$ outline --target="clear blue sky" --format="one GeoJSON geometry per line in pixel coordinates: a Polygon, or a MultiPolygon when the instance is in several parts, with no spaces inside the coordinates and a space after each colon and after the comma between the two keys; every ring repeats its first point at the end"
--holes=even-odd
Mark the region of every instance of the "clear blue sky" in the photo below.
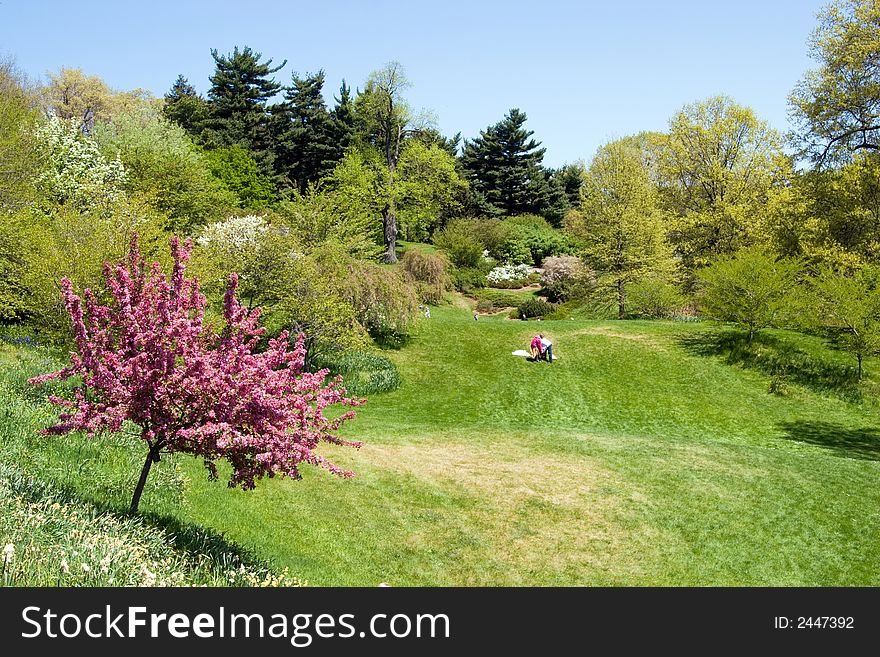
{"type": "Polygon", "coordinates": [[[37,78],[66,65],[103,78],[114,89],[125,90],[140,87],[162,96],[181,72],[204,94],[213,65],[210,48],[229,53],[235,46],[248,46],[277,62],[289,62],[275,77],[288,84],[291,72],[308,73],[323,68],[327,76],[325,94],[330,102],[343,77],[356,88],[371,71],[394,59],[402,63],[414,85],[407,96],[414,107],[432,110],[442,132],[472,137],[516,106],[526,112],[535,135],[548,148],[544,163],[553,166],[590,157],[602,142],[642,130],[663,130],[670,116],[685,104],[722,92],[749,106],[778,130],[787,131],[787,95],[811,63],[805,46],[822,0],[655,1],[455,1],[315,0],[311,2],[144,1],[136,2],[0,0],[0,54],[11,55],[26,73],[37,78]]]}

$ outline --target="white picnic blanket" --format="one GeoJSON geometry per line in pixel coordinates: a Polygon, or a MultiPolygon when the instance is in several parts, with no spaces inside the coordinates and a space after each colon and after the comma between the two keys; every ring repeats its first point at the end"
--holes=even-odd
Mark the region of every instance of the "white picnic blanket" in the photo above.
{"type": "MultiPolygon", "coordinates": [[[[520,349],[520,350],[513,351],[511,355],[519,357],[530,357],[531,355],[528,351],[520,349]]],[[[558,359],[558,358],[554,353],[553,358],[554,361],[558,359]]]]}

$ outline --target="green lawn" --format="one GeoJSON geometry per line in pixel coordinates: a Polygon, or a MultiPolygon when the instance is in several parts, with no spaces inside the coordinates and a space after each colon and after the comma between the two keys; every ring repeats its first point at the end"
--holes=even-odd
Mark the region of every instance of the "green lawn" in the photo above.
{"type": "MultiPolygon", "coordinates": [[[[373,397],[349,425],[348,435],[367,442],[360,451],[338,448],[325,450],[340,464],[357,471],[356,479],[341,481],[321,471],[307,470],[302,481],[267,480],[250,493],[227,489],[223,481],[209,483],[200,464],[181,457],[161,466],[180,469],[189,479],[182,501],[161,490],[146,493],[141,506],[153,519],[199,527],[316,585],[614,585],[878,585],[880,552],[880,418],[872,381],[854,385],[850,360],[812,338],[781,332],[765,334],[754,351],[745,354],[731,333],[700,323],[565,320],[523,323],[498,316],[475,319],[465,309],[435,308],[405,349],[386,352],[399,366],[404,384],[397,391],[373,397]],[[539,329],[552,338],[559,360],[552,365],[511,357],[539,329]],[[796,350],[781,395],[768,393],[780,350],[796,350]]],[[[111,497],[112,479],[97,492],[88,479],[113,452],[92,447],[95,461],[80,478],[68,474],[62,483],[92,497],[111,497]]],[[[880,372],[880,362],[870,361],[869,372],[880,372]]],[[[124,505],[124,494],[110,502],[124,505]]]]}
{"type": "MultiPolygon", "coordinates": [[[[308,472],[303,482],[268,481],[254,493],[230,492],[194,473],[186,518],[220,531],[317,584],[374,585],[382,581],[397,585],[521,584],[834,585],[879,584],[880,532],[880,428],[875,403],[851,403],[852,390],[790,382],[785,397],[768,393],[770,375],[751,365],[733,363],[707,335],[720,335],[708,325],[664,322],[510,321],[500,317],[475,320],[463,311],[440,307],[407,348],[389,354],[399,366],[404,383],[398,391],[374,397],[350,426],[350,434],[367,441],[362,451],[332,449],[333,457],[359,473],[353,481],[336,481],[322,472],[308,472]],[[553,337],[559,360],[551,366],[509,356],[539,329],[553,337]]],[[[849,367],[849,361],[810,338],[779,333],[767,337],[792,341],[834,371],[849,367]]]]}

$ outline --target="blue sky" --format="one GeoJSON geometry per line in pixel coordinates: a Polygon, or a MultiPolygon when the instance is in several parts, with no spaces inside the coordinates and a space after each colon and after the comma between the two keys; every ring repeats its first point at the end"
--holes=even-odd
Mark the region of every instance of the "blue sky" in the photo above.
{"type": "Polygon", "coordinates": [[[516,106],[526,112],[529,126],[547,149],[544,163],[553,166],[590,157],[602,142],[642,130],[663,130],[670,116],[685,104],[723,92],[753,109],[779,131],[787,131],[787,95],[812,62],[805,42],[816,25],[815,14],[825,2],[818,0],[661,1],[557,2],[486,1],[407,2],[386,0],[289,2],[165,1],[135,2],[0,0],[0,54],[11,55],[25,72],[36,78],[63,66],[78,67],[118,89],[145,88],[161,96],[181,72],[204,94],[213,65],[210,48],[229,53],[235,46],[248,46],[277,62],[289,62],[275,77],[288,84],[292,72],[306,73],[323,68],[327,76],[325,94],[330,102],[343,77],[354,87],[362,84],[369,72],[394,59],[403,63],[414,86],[407,95],[413,107],[432,110],[441,132],[472,137],[516,106]]]}

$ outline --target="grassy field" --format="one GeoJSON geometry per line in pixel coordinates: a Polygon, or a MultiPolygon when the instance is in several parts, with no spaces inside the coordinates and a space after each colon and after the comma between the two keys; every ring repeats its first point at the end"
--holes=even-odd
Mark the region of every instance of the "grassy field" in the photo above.
{"type": "MultiPolygon", "coordinates": [[[[197,528],[235,548],[317,585],[741,585],[878,585],[880,552],[880,418],[873,381],[855,385],[852,362],[817,339],[784,332],[769,332],[749,351],[736,334],[701,323],[565,320],[526,323],[497,317],[474,318],[464,308],[435,308],[405,349],[386,352],[401,370],[403,385],[396,391],[372,397],[347,432],[367,443],[359,452],[341,448],[326,450],[337,462],[358,472],[355,480],[341,481],[319,471],[306,471],[303,481],[268,480],[252,492],[228,491],[223,481],[207,482],[201,464],[179,457],[161,464],[158,487],[145,493],[142,506],[149,521],[171,527],[197,528]],[[525,346],[538,329],[553,338],[557,363],[530,363],[509,353],[525,346]],[[187,481],[182,498],[163,491],[161,477],[182,477],[187,481]]],[[[56,484],[95,503],[122,509],[130,489],[123,480],[129,446],[100,449],[81,438],[44,447],[47,468],[88,449],[84,473],[55,473],[56,484]]],[[[868,372],[880,372],[880,363],[870,361],[868,372]]]]}

